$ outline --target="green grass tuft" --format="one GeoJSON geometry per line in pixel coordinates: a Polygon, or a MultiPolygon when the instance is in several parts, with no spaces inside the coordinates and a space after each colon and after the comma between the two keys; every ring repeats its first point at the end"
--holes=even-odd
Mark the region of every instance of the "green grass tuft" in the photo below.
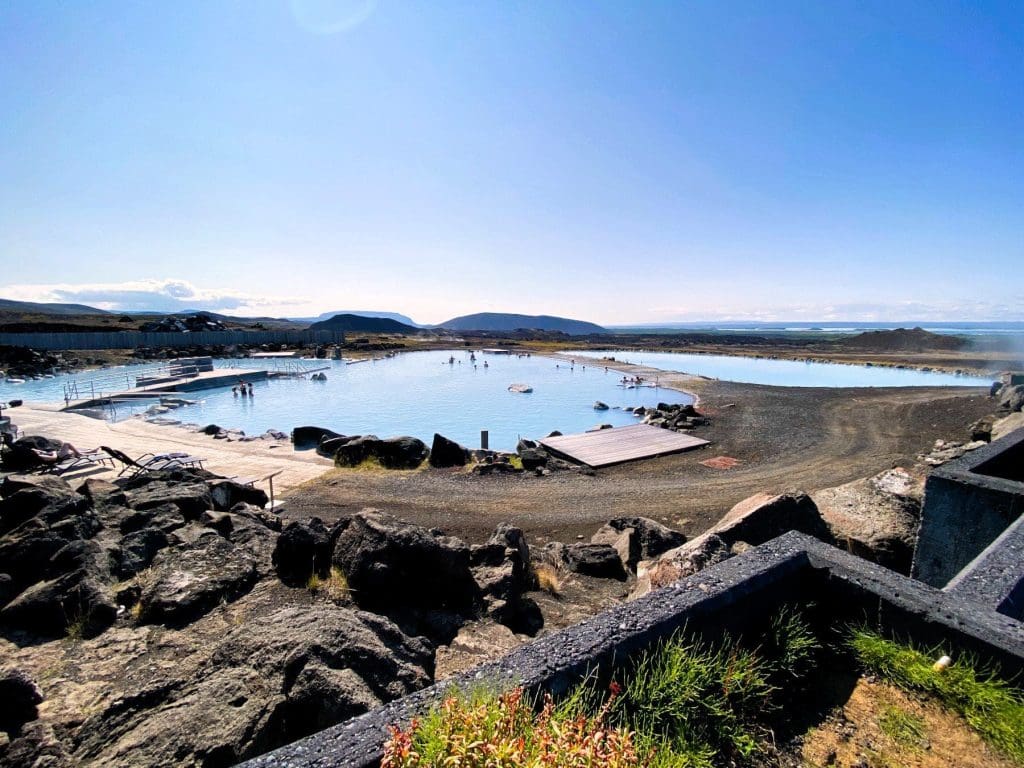
{"type": "Polygon", "coordinates": [[[776,690],[770,681],[773,668],[761,655],[730,642],[712,647],[677,635],[639,658],[625,677],[622,695],[613,703],[617,721],[636,731],[642,744],[663,745],[657,753],[674,753],[675,763],[664,754],[665,765],[698,766],[711,765],[710,757],[718,752],[747,758],[756,751],[759,731],[755,724],[757,717],[772,708],[772,697],[776,690]]]}
{"type": "Polygon", "coordinates": [[[943,671],[935,671],[932,667],[936,653],[927,653],[911,645],[894,642],[864,628],[856,628],[850,631],[849,645],[865,668],[905,690],[925,693],[935,697],[948,708],[963,716],[970,726],[993,746],[1015,760],[1024,763],[1024,692],[999,678],[994,670],[978,669],[975,659],[964,656],[943,671]]]}
{"type": "Polygon", "coordinates": [[[785,606],[773,618],[770,624],[766,640],[761,650],[762,655],[771,660],[773,667],[773,681],[780,685],[789,684],[805,679],[813,670],[822,648],[822,644],[799,610],[791,606],[785,606]]]}
{"type": "Polygon", "coordinates": [[[881,715],[878,722],[880,730],[895,744],[902,747],[916,750],[921,749],[926,734],[926,724],[922,718],[897,707],[887,707],[881,715]]]}
{"type": "Polygon", "coordinates": [[[85,636],[87,625],[86,617],[79,615],[69,622],[66,629],[66,640],[73,643],[82,641],[85,636]]]}

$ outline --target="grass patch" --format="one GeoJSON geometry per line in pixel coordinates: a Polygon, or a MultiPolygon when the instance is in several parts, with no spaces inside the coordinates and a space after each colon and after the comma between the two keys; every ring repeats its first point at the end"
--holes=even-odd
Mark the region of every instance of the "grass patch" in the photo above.
{"type": "Polygon", "coordinates": [[[538,589],[548,593],[555,597],[560,597],[562,593],[563,583],[563,577],[561,571],[556,567],[547,563],[539,563],[534,569],[537,581],[538,589]]]}
{"type": "MultiPolygon", "coordinates": [[[[409,469],[390,468],[383,465],[377,457],[373,456],[368,456],[357,464],[351,465],[341,465],[335,464],[334,469],[340,472],[348,472],[371,473],[387,474],[399,472],[405,472],[409,473],[418,472],[424,472],[429,470],[430,466],[428,461],[423,461],[419,466],[409,469]]],[[[314,478],[314,482],[319,482],[321,478],[314,478]]]]}
{"type": "Polygon", "coordinates": [[[883,734],[895,744],[905,748],[917,750],[921,749],[926,733],[926,727],[924,719],[897,707],[890,706],[883,711],[878,720],[879,727],[883,734]]]}
{"type": "Polygon", "coordinates": [[[329,573],[326,577],[322,577],[314,572],[307,581],[306,588],[312,595],[321,595],[332,601],[343,601],[349,598],[349,587],[346,576],[342,570],[336,566],[332,566],[329,573]]]}
{"type": "Polygon", "coordinates": [[[714,766],[716,755],[733,762],[743,762],[756,755],[769,732],[762,720],[779,707],[780,698],[799,686],[811,672],[821,645],[800,612],[785,608],[772,619],[757,648],[746,648],[729,638],[717,645],[701,643],[679,633],[638,658],[625,672],[623,693],[614,706],[615,722],[625,723],[638,732],[638,742],[658,758],[652,765],[700,768],[714,766]]]}
{"type": "Polygon", "coordinates": [[[382,768],[423,768],[452,765],[487,768],[586,766],[645,766],[649,768],[711,768],[716,765],[750,762],[770,736],[763,717],[776,709],[784,685],[793,685],[797,676],[809,674],[820,646],[799,613],[784,610],[770,623],[758,648],[745,648],[733,640],[708,645],[679,632],[622,669],[621,683],[613,681],[607,691],[598,689],[592,680],[574,689],[556,708],[548,698],[539,714],[527,704],[521,689],[502,694],[454,695],[406,731],[393,729],[382,768]]]}
{"type": "Polygon", "coordinates": [[[991,745],[1016,761],[1024,764],[1024,692],[999,678],[995,670],[978,668],[976,660],[968,656],[960,659],[944,670],[935,671],[933,664],[937,651],[929,653],[912,645],[894,642],[864,628],[851,629],[849,644],[862,666],[904,690],[924,693],[934,697],[951,710],[959,714],[991,745]]]}
{"type": "MultiPolygon", "coordinates": [[[[940,672],[932,668],[938,653],[900,644],[863,629],[854,630],[826,649],[801,613],[785,608],[745,640],[730,638],[710,643],[681,631],[621,666],[607,689],[597,685],[598,674],[574,689],[559,703],[529,701],[523,690],[456,693],[406,730],[393,728],[383,768],[432,768],[457,765],[466,768],[604,766],[660,768],[716,768],[768,764],[776,753],[772,725],[783,724],[814,697],[834,664],[850,665],[851,653],[864,669],[907,693],[924,695],[962,718],[994,748],[1024,765],[1024,694],[966,656],[940,672]]],[[[863,744],[878,765],[888,761],[879,738],[902,750],[926,752],[935,734],[929,735],[927,720],[905,704],[884,701],[869,710],[876,745],[863,744]]],[[[537,568],[543,589],[544,568],[537,568]]]]}
{"type": "Polygon", "coordinates": [[[66,641],[74,643],[84,640],[87,623],[87,618],[83,615],[78,614],[69,621],[66,630],[66,641]]]}

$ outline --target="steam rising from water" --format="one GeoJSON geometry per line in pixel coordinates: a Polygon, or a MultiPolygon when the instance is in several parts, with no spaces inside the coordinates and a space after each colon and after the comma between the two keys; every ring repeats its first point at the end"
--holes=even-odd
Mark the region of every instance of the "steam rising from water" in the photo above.
{"type": "Polygon", "coordinates": [[[1015,333],[1002,336],[988,336],[966,337],[967,342],[962,351],[977,353],[995,352],[1005,356],[1008,352],[1014,358],[1006,363],[993,364],[992,369],[1001,369],[1008,368],[1016,370],[1024,370],[1024,333],[1015,333]]]}

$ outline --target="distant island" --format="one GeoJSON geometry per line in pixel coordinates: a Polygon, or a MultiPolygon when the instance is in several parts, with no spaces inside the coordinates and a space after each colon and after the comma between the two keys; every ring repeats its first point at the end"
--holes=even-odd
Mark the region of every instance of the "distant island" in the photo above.
{"type": "Polygon", "coordinates": [[[561,332],[570,335],[579,335],[602,334],[608,332],[603,327],[589,322],[544,315],[537,316],[503,313],[478,313],[454,318],[438,325],[439,327],[455,331],[487,331],[510,332],[523,329],[561,332]]]}

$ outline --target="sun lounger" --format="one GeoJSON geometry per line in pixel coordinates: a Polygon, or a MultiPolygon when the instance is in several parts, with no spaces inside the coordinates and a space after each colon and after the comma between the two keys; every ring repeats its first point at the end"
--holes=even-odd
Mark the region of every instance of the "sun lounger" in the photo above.
{"type": "Polygon", "coordinates": [[[118,476],[119,477],[126,475],[131,478],[143,473],[161,470],[202,467],[203,459],[185,454],[167,454],[161,455],[147,454],[137,460],[118,450],[105,446],[99,446],[102,450],[124,466],[118,476]]]}
{"type": "Polygon", "coordinates": [[[99,452],[91,452],[67,458],[55,463],[45,465],[42,471],[46,474],[50,474],[61,475],[67,472],[103,464],[109,461],[113,467],[113,460],[99,452]]]}
{"type": "Polygon", "coordinates": [[[171,461],[184,467],[199,468],[203,468],[203,463],[205,459],[193,456],[183,452],[170,452],[158,454],[147,453],[140,456],[137,461],[145,465],[150,462],[171,461]]]}

